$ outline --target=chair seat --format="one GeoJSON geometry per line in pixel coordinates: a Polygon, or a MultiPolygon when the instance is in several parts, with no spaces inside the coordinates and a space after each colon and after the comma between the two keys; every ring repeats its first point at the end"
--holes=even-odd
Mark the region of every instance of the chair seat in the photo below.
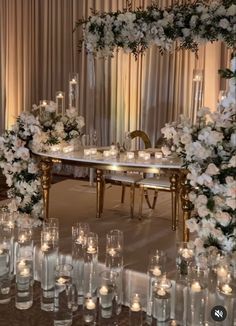
{"type": "Polygon", "coordinates": [[[162,176],[158,178],[153,177],[151,178],[145,178],[137,182],[138,185],[145,187],[145,186],[148,187],[154,188],[159,187],[163,189],[170,189],[170,181],[168,177],[162,176]]]}
{"type": "Polygon", "coordinates": [[[120,182],[130,184],[134,184],[143,179],[142,175],[138,174],[131,174],[127,173],[127,174],[116,173],[112,174],[113,173],[109,173],[105,175],[105,179],[107,180],[120,182]]]}

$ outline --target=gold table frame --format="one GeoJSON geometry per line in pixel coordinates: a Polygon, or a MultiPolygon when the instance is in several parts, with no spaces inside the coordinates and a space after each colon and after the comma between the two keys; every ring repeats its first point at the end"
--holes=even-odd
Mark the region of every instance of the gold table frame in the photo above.
{"type": "Polygon", "coordinates": [[[81,155],[81,157],[75,157],[70,153],[66,154],[61,152],[56,153],[52,152],[42,153],[38,152],[34,153],[39,160],[39,165],[41,172],[41,176],[43,195],[43,199],[45,210],[45,219],[47,219],[49,215],[49,192],[51,185],[51,175],[53,164],[58,163],[87,167],[96,169],[96,217],[101,219],[103,211],[104,188],[103,171],[128,171],[157,174],[161,168],[171,171],[170,184],[171,182],[172,210],[172,230],[176,230],[176,219],[173,218],[177,211],[175,196],[180,196],[182,205],[183,216],[182,221],[183,232],[182,241],[189,241],[189,232],[186,226],[186,222],[190,217],[192,208],[192,204],[189,200],[188,195],[191,189],[190,185],[186,177],[186,170],[181,168],[181,163],[171,166],[168,164],[153,162],[145,162],[145,164],[129,161],[130,162],[124,161],[88,158],[87,159],[81,155]]]}

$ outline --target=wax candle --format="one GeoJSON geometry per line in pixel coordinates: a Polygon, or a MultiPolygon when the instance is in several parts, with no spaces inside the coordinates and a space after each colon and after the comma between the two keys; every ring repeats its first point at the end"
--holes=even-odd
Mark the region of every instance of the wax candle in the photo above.
{"type": "Polygon", "coordinates": [[[109,157],[111,155],[109,150],[105,150],[103,153],[104,158],[105,157],[109,157]]]}
{"type": "Polygon", "coordinates": [[[97,153],[97,148],[91,148],[90,151],[91,155],[96,155],[97,153]]]}
{"type": "Polygon", "coordinates": [[[89,245],[87,249],[87,253],[93,254],[96,253],[96,248],[91,245],[89,245]]]}
{"type": "Polygon", "coordinates": [[[23,269],[26,265],[25,260],[20,260],[19,264],[18,262],[18,267],[19,269],[23,269]]]}
{"type": "Polygon", "coordinates": [[[217,276],[222,278],[227,277],[228,271],[227,273],[227,269],[222,266],[218,268],[217,269],[217,276]]]}
{"type": "Polygon", "coordinates": [[[92,299],[88,299],[86,302],[86,307],[88,310],[92,310],[96,308],[96,304],[94,303],[92,299]]]}
{"type": "Polygon", "coordinates": [[[60,285],[64,285],[65,284],[67,280],[63,277],[59,277],[56,282],[60,285]]]}
{"type": "Polygon", "coordinates": [[[23,233],[21,236],[20,234],[19,241],[20,243],[24,243],[26,240],[27,239],[25,235],[23,233]]]}
{"type": "Polygon", "coordinates": [[[138,302],[133,302],[130,308],[131,310],[131,311],[135,312],[139,312],[141,309],[140,303],[138,302]]]}
{"type": "Polygon", "coordinates": [[[107,295],[108,293],[108,288],[106,286],[102,286],[99,291],[101,295],[107,295]]]}
{"type": "Polygon", "coordinates": [[[162,273],[159,267],[157,266],[155,266],[153,270],[153,275],[156,276],[160,276],[162,273]]]}
{"type": "Polygon", "coordinates": [[[224,284],[222,287],[222,292],[227,295],[231,294],[232,293],[232,289],[228,284],[224,284]]]}
{"type": "Polygon", "coordinates": [[[155,153],[155,158],[158,159],[162,159],[162,153],[158,152],[155,153]]]}
{"type": "Polygon", "coordinates": [[[150,153],[145,153],[144,156],[144,160],[149,160],[150,158],[150,153]]]}
{"type": "Polygon", "coordinates": [[[109,251],[109,255],[114,256],[116,255],[116,250],[113,248],[112,247],[109,251]]]}
{"type": "Polygon", "coordinates": [[[74,150],[74,146],[73,145],[69,145],[64,147],[63,147],[62,151],[65,153],[68,153],[73,151],[74,150]]]}
{"type": "Polygon", "coordinates": [[[89,156],[91,154],[91,150],[89,149],[84,149],[84,156],[89,156]]]}
{"type": "Polygon", "coordinates": [[[166,291],[162,288],[158,289],[157,292],[158,296],[162,297],[166,296],[166,291]]]}
{"type": "Polygon", "coordinates": [[[200,285],[199,282],[195,281],[197,282],[194,282],[191,286],[192,293],[193,292],[200,292],[202,290],[200,285]]]}
{"type": "Polygon", "coordinates": [[[27,277],[30,275],[30,271],[29,268],[26,267],[24,268],[20,271],[20,276],[27,277]]]}
{"type": "Polygon", "coordinates": [[[145,151],[138,151],[138,157],[143,158],[145,154],[145,151]]]}
{"type": "Polygon", "coordinates": [[[116,146],[115,145],[111,145],[110,148],[111,150],[115,150],[116,148],[116,146]]]}
{"type": "Polygon", "coordinates": [[[47,251],[49,249],[49,245],[47,243],[43,243],[41,247],[42,252],[43,251],[47,251]]]}
{"type": "Polygon", "coordinates": [[[193,255],[193,251],[190,249],[184,248],[183,250],[182,248],[181,254],[183,258],[188,259],[192,257],[193,255]]]}
{"type": "Polygon", "coordinates": [[[134,152],[128,152],[126,153],[127,159],[133,159],[134,157],[134,152]]]}

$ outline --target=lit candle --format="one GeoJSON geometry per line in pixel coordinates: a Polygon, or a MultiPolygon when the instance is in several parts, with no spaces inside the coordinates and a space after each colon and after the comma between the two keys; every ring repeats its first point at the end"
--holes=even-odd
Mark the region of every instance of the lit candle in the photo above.
{"type": "Polygon", "coordinates": [[[163,297],[166,295],[166,291],[162,288],[160,288],[160,290],[159,288],[157,292],[158,296],[163,297]]]}
{"type": "Polygon", "coordinates": [[[111,157],[112,156],[116,156],[117,154],[117,150],[115,149],[111,149],[110,152],[111,157]]]}
{"type": "Polygon", "coordinates": [[[110,148],[111,150],[115,150],[116,148],[116,146],[115,145],[111,145],[110,148]]]}
{"type": "Polygon", "coordinates": [[[101,295],[107,295],[108,293],[108,288],[106,286],[102,286],[99,291],[101,295]]]}
{"type": "Polygon", "coordinates": [[[56,282],[60,285],[64,285],[65,284],[67,280],[65,278],[61,277],[59,277],[56,282]]]}
{"type": "Polygon", "coordinates": [[[138,157],[143,158],[145,154],[145,152],[143,151],[138,151],[138,157]]]}
{"type": "Polygon", "coordinates": [[[94,303],[92,299],[88,299],[86,302],[86,307],[88,310],[92,310],[96,308],[96,304],[94,303]]]}
{"type": "Polygon", "coordinates": [[[91,154],[91,150],[89,149],[84,149],[84,156],[89,156],[91,154]]]}
{"type": "Polygon", "coordinates": [[[56,98],[57,112],[59,114],[64,114],[64,92],[60,91],[59,90],[56,94],[56,98]]]}
{"type": "Polygon", "coordinates": [[[70,145],[63,147],[63,149],[62,149],[64,153],[68,153],[73,151],[74,150],[74,146],[73,145],[70,145]]]}
{"type": "Polygon", "coordinates": [[[43,243],[41,247],[42,252],[43,251],[47,251],[49,249],[49,245],[47,243],[43,243]]]}
{"type": "Polygon", "coordinates": [[[26,237],[23,233],[21,236],[20,234],[19,241],[20,243],[24,243],[26,241],[26,237]]]}
{"type": "Polygon", "coordinates": [[[145,159],[143,160],[149,160],[150,158],[150,153],[145,153],[143,158],[145,159]]]}
{"type": "Polygon", "coordinates": [[[8,222],[8,227],[11,229],[15,228],[14,227],[14,223],[11,221],[8,222]]]}
{"type": "Polygon", "coordinates": [[[50,148],[51,151],[54,152],[60,151],[60,145],[56,144],[57,145],[52,145],[50,148]]]}
{"type": "Polygon", "coordinates": [[[139,312],[141,309],[140,303],[138,302],[133,302],[130,308],[131,310],[131,311],[135,312],[139,312]]]}
{"type": "Polygon", "coordinates": [[[29,268],[26,267],[24,268],[20,271],[20,275],[24,277],[28,277],[30,274],[30,272],[29,268]]]}
{"type": "Polygon", "coordinates": [[[133,159],[134,157],[134,152],[128,152],[126,153],[127,159],[133,159]]]}
{"type": "Polygon", "coordinates": [[[192,257],[193,255],[193,251],[190,249],[184,248],[181,252],[182,257],[186,259],[188,259],[192,257]]]}
{"type": "Polygon", "coordinates": [[[83,244],[84,240],[84,236],[80,235],[76,240],[75,242],[78,244],[83,244]]]}
{"type": "Polygon", "coordinates": [[[162,273],[159,267],[157,266],[155,266],[153,270],[153,275],[158,276],[160,276],[162,273]]]}
{"type": "Polygon", "coordinates": [[[87,253],[93,254],[96,253],[96,248],[91,245],[89,245],[87,249],[87,253]]]}
{"type": "Polygon", "coordinates": [[[228,284],[224,284],[222,287],[222,292],[227,295],[231,294],[232,293],[232,289],[228,284]]]}
{"type": "Polygon", "coordinates": [[[91,155],[96,155],[97,153],[97,148],[92,148],[90,149],[91,155]]]}
{"type": "Polygon", "coordinates": [[[72,80],[70,80],[70,84],[75,85],[77,84],[77,82],[75,78],[72,78],[72,80]]]}
{"type": "Polygon", "coordinates": [[[192,293],[193,292],[200,292],[201,291],[201,287],[199,283],[200,282],[195,281],[197,282],[194,282],[191,286],[192,293]]]}
{"type": "Polygon", "coordinates": [[[105,150],[103,153],[104,158],[105,157],[109,157],[111,155],[109,150],[105,150]]]}
{"type": "Polygon", "coordinates": [[[221,266],[222,267],[217,268],[217,276],[223,278],[227,277],[228,271],[227,273],[227,269],[221,266]]]}
{"type": "Polygon", "coordinates": [[[112,247],[109,251],[109,255],[114,256],[116,255],[116,250],[113,248],[112,247]]]}
{"type": "Polygon", "coordinates": [[[19,264],[18,262],[18,267],[19,269],[23,269],[26,265],[25,260],[20,260],[19,264]]]}
{"type": "Polygon", "coordinates": [[[155,153],[155,158],[158,159],[162,159],[162,153],[158,152],[155,153]]]}

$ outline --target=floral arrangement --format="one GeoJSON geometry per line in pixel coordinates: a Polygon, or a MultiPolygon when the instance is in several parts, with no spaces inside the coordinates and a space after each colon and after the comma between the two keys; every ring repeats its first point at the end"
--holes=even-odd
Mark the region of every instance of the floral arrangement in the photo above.
{"type": "Polygon", "coordinates": [[[78,116],[75,108],[71,108],[67,110],[65,115],[56,115],[56,103],[52,102],[43,109],[34,105],[32,113],[23,112],[17,119],[16,123],[11,130],[5,132],[0,138],[0,167],[5,175],[7,184],[10,188],[8,192],[8,197],[12,199],[8,205],[8,209],[11,213],[15,212],[26,213],[36,218],[42,217],[42,211],[43,205],[40,175],[36,161],[32,154],[32,150],[37,151],[47,151],[51,145],[67,142],[79,136],[84,125],[84,117],[78,116]]]}
{"type": "Polygon", "coordinates": [[[162,10],[155,4],[151,5],[145,10],[138,8],[136,10],[126,9],[122,12],[121,11],[105,13],[103,12],[94,12],[88,19],[77,22],[76,27],[84,23],[84,41],[88,52],[100,56],[112,56],[116,48],[123,48],[125,52],[132,53],[136,56],[140,53],[143,53],[151,44],[155,44],[163,51],[172,49],[177,40],[177,47],[197,51],[199,43],[222,40],[226,43],[228,47],[234,47],[236,38],[236,5],[234,0],[217,1],[204,2],[196,1],[192,3],[182,4],[175,4],[162,10]]]}
{"type": "MultiPolygon", "coordinates": [[[[189,170],[187,177],[193,189],[190,194],[190,199],[194,208],[192,217],[187,222],[187,226],[191,232],[196,232],[197,234],[195,241],[196,248],[201,251],[208,247],[214,246],[221,250],[229,252],[236,251],[236,149],[236,78],[234,77],[229,80],[229,91],[227,97],[220,102],[217,111],[212,112],[207,108],[203,108],[199,110],[196,124],[192,124],[190,120],[181,115],[181,121],[168,124],[161,130],[167,140],[172,142],[172,150],[176,150],[178,154],[182,157],[184,166],[189,170]]],[[[236,56],[232,60],[232,70],[229,76],[235,76],[236,70],[236,56]]]]}

